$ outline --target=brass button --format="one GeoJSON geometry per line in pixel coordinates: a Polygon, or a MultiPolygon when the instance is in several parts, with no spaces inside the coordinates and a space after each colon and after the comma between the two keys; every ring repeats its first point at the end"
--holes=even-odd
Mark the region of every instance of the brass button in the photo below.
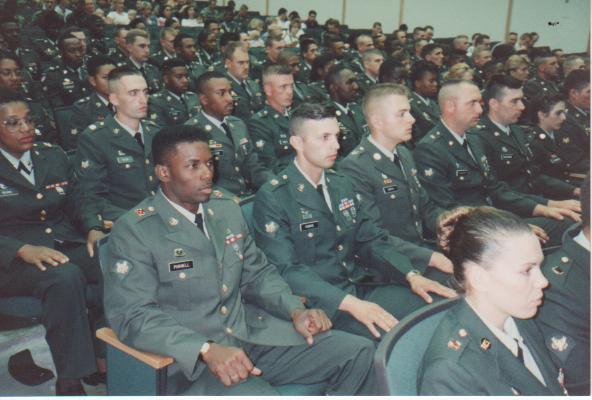
{"type": "Polygon", "coordinates": [[[569,258],[565,256],[563,257],[561,257],[561,262],[565,264],[567,264],[569,262],[569,258]]]}
{"type": "Polygon", "coordinates": [[[40,220],[43,221],[47,220],[46,219],[46,217],[42,215],[41,217],[40,215],[40,220]]]}
{"type": "Polygon", "coordinates": [[[225,328],[226,333],[231,334],[233,333],[233,330],[231,328],[227,327],[228,328],[225,328]]]}
{"type": "Polygon", "coordinates": [[[235,171],[239,172],[240,170],[241,169],[237,166],[235,166],[235,171]]]}
{"type": "Polygon", "coordinates": [[[227,315],[228,311],[227,307],[223,306],[222,306],[220,310],[221,314],[223,315],[227,315]]]}
{"type": "Polygon", "coordinates": [[[227,293],[229,289],[227,285],[225,284],[223,284],[222,287],[222,291],[223,293],[227,293]]]}
{"type": "Polygon", "coordinates": [[[44,198],[42,197],[44,197],[42,193],[37,193],[36,198],[40,200],[44,198]]]}
{"type": "Polygon", "coordinates": [[[313,238],[314,236],[315,235],[311,232],[309,232],[307,236],[310,238],[313,238]]]}
{"type": "Polygon", "coordinates": [[[337,247],[338,252],[339,251],[342,251],[343,249],[343,245],[339,244],[337,247]]]}
{"type": "Polygon", "coordinates": [[[145,164],[148,165],[150,164],[150,160],[149,159],[145,159],[145,164]]]}
{"type": "Polygon", "coordinates": [[[186,273],[182,272],[180,273],[178,274],[180,275],[178,275],[181,280],[187,279],[186,278],[186,273]]]}
{"type": "Polygon", "coordinates": [[[153,176],[150,175],[148,178],[150,182],[151,181],[152,183],[153,179],[153,176]]]}
{"type": "Polygon", "coordinates": [[[47,213],[46,210],[42,210],[41,209],[40,214],[44,216],[48,214],[47,213]]]}
{"type": "Polygon", "coordinates": [[[50,228],[46,228],[45,231],[46,234],[50,234],[52,233],[52,229],[50,228]]]}

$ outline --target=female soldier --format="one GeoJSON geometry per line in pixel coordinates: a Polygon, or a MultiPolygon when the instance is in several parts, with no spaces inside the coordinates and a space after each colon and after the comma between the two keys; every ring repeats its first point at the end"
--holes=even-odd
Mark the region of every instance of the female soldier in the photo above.
{"type": "Polygon", "coordinates": [[[532,319],[543,299],[543,289],[549,284],[540,271],[543,254],[537,238],[525,222],[511,213],[489,207],[455,209],[443,217],[439,238],[441,247],[448,252],[454,266],[454,278],[460,291],[466,295],[446,313],[438,327],[424,356],[418,375],[418,392],[423,395],[562,395],[563,373],[557,370],[545,348],[543,337],[532,319]]]}
{"type": "MultiPolygon", "coordinates": [[[[102,303],[101,298],[95,298],[91,308],[90,299],[87,316],[87,294],[91,293],[88,284],[100,285],[100,271],[97,261],[88,257],[83,238],[75,228],[71,212],[74,208],[68,160],[62,148],[45,142],[35,142],[35,130],[34,121],[26,102],[13,92],[0,89],[0,296],[34,296],[42,301],[42,320],[47,332],[46,337],[58,375],[56,386],[56,395],[85,395],[79,379],[92,374],[92,379],[85,380],[94,384],[105,377],[95,374],[97,367],[93,345],[94,329],[103,326],[102,303]]],[[[104,358],[98,363],[104,373],[104,358]]]]}

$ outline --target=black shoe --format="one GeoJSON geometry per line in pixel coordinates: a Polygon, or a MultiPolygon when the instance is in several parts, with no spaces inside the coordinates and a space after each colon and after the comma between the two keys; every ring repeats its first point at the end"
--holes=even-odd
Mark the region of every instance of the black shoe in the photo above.
{"type": "Polygon", "coordinates": [[[104,373],[96,372],[92,374],[82,378],[83,382],[88,385],[92,386],[96,386],[99,384],[106,384],[106,380],[107,378],[106,373],[104,373]]]}
{"type": "Polygon", "coordinates": [[[87,395],[82,385],[79,380],[75,380],[74,383],[70,383],[66,385],[62,385],[58,380],[56,383],[56,396],[85,396],[87,395]]]}
{"type": "Polygon", "coordinates": [[[8,369],[11,376],[21,383],[31,386],[35,386],[46,382],[55,376],[51,370],[40,367],[35,364],[32,358],[31,352],[27,349],[10,356],[8,363],[8,369]]]}

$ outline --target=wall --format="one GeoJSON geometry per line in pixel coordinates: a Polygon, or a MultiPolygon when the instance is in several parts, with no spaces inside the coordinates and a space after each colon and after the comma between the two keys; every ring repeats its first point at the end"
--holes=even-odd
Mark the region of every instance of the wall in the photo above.
{"type": "MultiPolygon", "coordinates": [[[[470,35],[476,32],[488,33],[495,42],[503,39],[508,17],[508,4],[512,4],[509,30],[520,33],[535,31],[540,34],[539,45],[547,45],[553,48],[560,47],[567,52],[583,52],[587,50],[590,27],[590,0],[237,0],[237,5],[247,4],[251,10],[256,10],[264,14],[268,4],[270,14],[275,14],[280,7],[298,11],[304,19],[310,9],[316,9],[320,24],[330,17],[341,19],[345,12],[345,23],[352,28],[370,28],[373,22],[380,21],[385,32],[390,33],[398,26],[400,20],[408,25],[411,29],[416,26],[429,24],[435,27],[436,37],[451,37],[461,33],[470,35]],[[401,5],[403,10],[403,18],[400,18],[401,5]]],[[[220,0],[219,4],[225,4],[226,0],[220,0]]]]}

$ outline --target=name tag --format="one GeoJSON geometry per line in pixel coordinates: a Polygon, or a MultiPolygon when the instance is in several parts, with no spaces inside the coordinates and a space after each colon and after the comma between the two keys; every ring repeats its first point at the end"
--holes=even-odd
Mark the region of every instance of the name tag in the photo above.
{"type": "Polygon", "coordinates": [[[0,197],[6,197],[18,195],[19,193],[16,189],[6,186],[8,185],[0,184],[0,197]]]}
{"type": "Polygon", "coordinates": [[[216,157],[220,157],[224,155],[224,151],[222,150],[213,150],[212,153],[212,155],[216,157]]]}
{"type": "Polygon", "coordinates": [[[504,153],[502,154],[501,155],[501,160],[509,160],[513,159],[513,154],[508,153],[504,153]]]}
{"type": "Polygon", "coordinates": [[[169,263],[169,271],[172,272],[189,269],[193,269],[193,261],[189,260],[185,260],[187,261],[182,261],[171,263],[169,263]]]}
{"type": "Polygon", "coordinates": [[[456,170],[456,176],[459,177],[464,177],[469,174],[468,173],[469,171],[465,169],[459,169],[461,170],[456,170]]]}
{"type": "Polygon", "coordinates": [[[312,222],[301,223],[300,226],[300,231],[303,232],[313,229],[317,229],[319,226],[319,221],[310,221],[312,222]]]}
{"type": "Polygon", "coordinates": [[[124,164],[133,163],[134,161],[133,156],[131,156],[127,155],[129,156],[121,156],[117,157],[117,163],[120,164],[124,164]]]}
{"type": "Polygon", "coordinates": [[[398,191],[398,186],[396,185],[393,185],[389,186],[383,187],[383,191],[386,195],[387,194],[397,191],[398,191]]]}

